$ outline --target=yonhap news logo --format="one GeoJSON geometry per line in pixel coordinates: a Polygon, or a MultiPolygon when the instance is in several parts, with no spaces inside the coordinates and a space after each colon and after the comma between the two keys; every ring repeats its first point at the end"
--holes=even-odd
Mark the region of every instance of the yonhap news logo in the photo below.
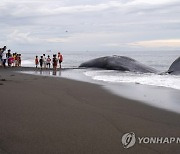
{"type": "Polygon", "coordinates": [[[170,144],[174,143],[176,144],[180,144],[180,137],[146,137],[148,136],[144,137],[137,137],[134,132],[128,132],[130,133],[125,133],[122,137],[122,144],[125,149],[127,149],[134,146],[136,144],[170,144]]]}
{"type": "Polygon", "coordinates": [[[133,146],[134,146],[135,142],[136,142],[135,133],[131,132],[129,133],[127,133],[122,136],[122,143],[124,148],[129,148],[133,146]]]}

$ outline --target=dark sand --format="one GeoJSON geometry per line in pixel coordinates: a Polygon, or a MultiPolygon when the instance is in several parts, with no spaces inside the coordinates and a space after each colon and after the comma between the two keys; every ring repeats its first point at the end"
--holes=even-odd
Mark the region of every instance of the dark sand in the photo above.
{"type": "MultiPolygon", "coordinates": [[[[0,68],[0,154],[4,153],[13,154],[99,154],[118,154],[123,153],[142,154],[157,153],[180,154],[180,144],[135,144],[135,146],[128,149],[124,149],[121,142],[121,138],[124,133],[131,132],[135,132],[137,136],[165,136],[169,137],[173,136],[177,137],[180,136],[180,115],[178,114],[147,106],[136,101],[130,100],[111,94],[104,90],[99,86],[93,84],[81,82],[60,78],[56,78],[41,76],[36,76],[16,73],[9,69],[3,70],[5,69],[0,68]]],[[[27,68],[23,68],[23,70],[27,70],[27,68]]]]}

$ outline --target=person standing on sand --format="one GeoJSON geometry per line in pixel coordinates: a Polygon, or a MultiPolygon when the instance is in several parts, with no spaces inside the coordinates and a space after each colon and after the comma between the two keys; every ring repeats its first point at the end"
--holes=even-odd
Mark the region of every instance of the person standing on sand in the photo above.
{"type": "Polygon", "coordinates": [[[44,53],[43,55],[43,64],[45,69],[47,64],[46,61],[46,57],[44,53]]]}
{"type": "Polygon", "coordinates": [[[17,65],[18,67],[21,66],[21,54],[17,54],[17,65]]]}
{"type": "Polygon", "coordinates": [[[8,60],[8,66],[11,67],[14,59],[12,55],[10,53],[8,60]]]}
{"type": "Polygon", "coordinates": [[[8,49],[7,58],[11,57],[11,51],[12,50],[8,49]]]}
{"type": "Polygon", "coordinates": [[[38,56],[36,56],[35,61],[36,69],[38,67],[39,61],[38,56]]]}
{"type": "Polygon", "coordinates": [[[53,66],[53,68],[56,72],[57,67],[57,63],[58,61],[56,57],[56,53],[54,56],[53,54],[53,62],[52,60],[53,66]]]}
{"type": "Polygon", "coordinates": [[[0,48],[0,67],[2,64],[2,56],[3,50],[4,49],[0,48]]]}
{"type": "Polygon", "coordinates": [[[1,61],[0,61],[5,68],[6,64],[5,66],[6,62],[6,58],[7,59],[6,55],[6,51],[7,47],[5,45],[2,49],[1,47],[0,56],[1,60],[0,58],[1,61]]]}
{"type": "Polygon", "coordinates": [[[12,66],[14,67],[15,65],[15,54],[14,52],[12,56],[13,58],[12,66]]]}
{"type": "Polygon", "coordinates": [[[14,59],[15,67],[19,66],[18,65],[18,62],[17,53],[14,54],[14,59]]]}
{"type": "Polygon", "coordinates": [[[21,54],[19,54],[18,66],[22,67],[21,66],[21,54]]]}
{"type": "Polygon", "coordinates": [[[61,53],[59,51],[58,54],[58,58],[60,67],[61,69],[61,64],[63,60],[63,57],[61,53]]]}
{"type": "Polygon", "coordinates": [[[51,61],[49,54],[46,62],[49,69],[50,67],[51,63],[50,65],[51,61]]]}
{"type": "Polygon", "coordinates": [[[41,69],[42,69],[43,63],[44,63],[43,60],[44,60],[43,57],[42,55],[39,61],[41,69]]]}
{"type": "Polygon", "coordinates": [[[7,59],[5,51],[2,53],[2,62],[4,67],[6,67],[6,59],[7,59]]]}
{"type": "Polygon", "coordinates": [[[11,50],[9,48],[6,58],[7,56],[8,64],[9,68],[11,65],[11,59],[12,55],[11,54],[11,50]]]}

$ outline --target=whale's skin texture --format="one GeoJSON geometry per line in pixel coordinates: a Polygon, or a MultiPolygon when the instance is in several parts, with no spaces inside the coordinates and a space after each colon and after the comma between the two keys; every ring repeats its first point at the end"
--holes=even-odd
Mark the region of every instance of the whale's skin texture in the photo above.
{"type": "Polygon", "coordinates": [[[180,57],[178,57],[171,65],[169,68],[170,69],[166,72],[173,75],[180,75],[180,57]]]}
{"type": "Polygon", "coordinates": [[[139,62],[131,58],[123,56],[107,56],[98,58],[82,63],[79,67],[94,68],[98,68],[111,70],[128,71],[132,72],[149,73],[157,73],[157,70],[154,69],[139,62]]]}

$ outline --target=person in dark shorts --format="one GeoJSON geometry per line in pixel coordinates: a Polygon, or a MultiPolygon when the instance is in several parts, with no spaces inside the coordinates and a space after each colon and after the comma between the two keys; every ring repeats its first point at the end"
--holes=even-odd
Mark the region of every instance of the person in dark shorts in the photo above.
{"type": "Polygon", "coordinates": [[[57,63],[58,61],[56,57],[56,53],[54,56],[53,54],[53,62],[52,60],[53,65],[53,69],[56,70],[57,68],[57,63]]]}
{"type": "Polygon", "coordinates": [[[21,54],[18,54],[18,65],[20,68],[21,64],[21,54]]]}
{"type": "Polygon", "coordinates": [[[48,67],[49,69],[51,64],[51,59],[49,55],[48,56],[48,57],[46,61],[46,63],[48,67]]]}
{"type": "Polygon", "coordinates": [[[39,61],[40,65],[41,70],[42,69],[43,63],[43,56],[41,56],[39,61]]]}
{"type": "Polygon", "coordinates": [[[61,53],[59,51],[58,54],[58,58],[60,67],[61,69],[61,64],[63,60],[63,57],[61,53]]]}
{"type": "Polygon", "coordinates": [[[35,59],[35,65],[37,69],[39,62],[38,56],[36,56],[35,59]]]}

